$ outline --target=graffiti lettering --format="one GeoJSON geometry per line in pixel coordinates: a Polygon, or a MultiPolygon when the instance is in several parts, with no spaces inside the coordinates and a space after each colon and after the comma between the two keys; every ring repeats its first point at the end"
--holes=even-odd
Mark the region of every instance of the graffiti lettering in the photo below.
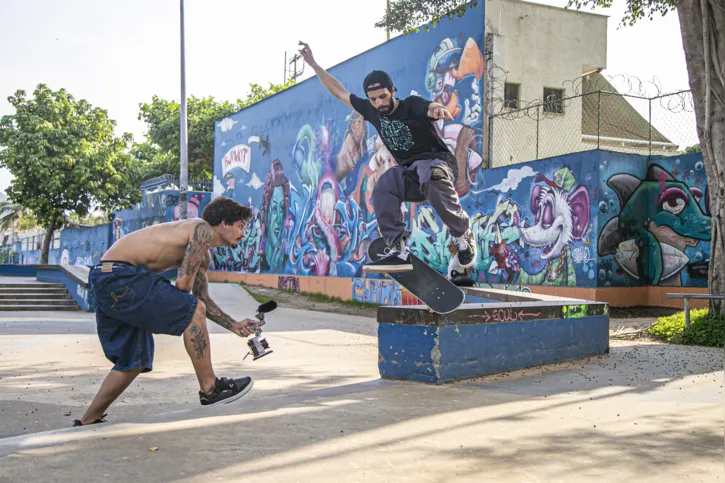
{"type": "Polygon", "coordinates": [[[519,322],[533,319],[539,317],[540,313],[528,312],[524,309],[502,308],[500,309],[494,309],[485,311],[481,314],[477,314],[476,317],[482,318],[484,323],[493,322],[519,322]]]}
{"type": "Polygon", "coordinates": [[[290,292],[299,293],[300,291],[299,278],[291,276],[278,276],[278,289],[281,290],[290,292]]]}

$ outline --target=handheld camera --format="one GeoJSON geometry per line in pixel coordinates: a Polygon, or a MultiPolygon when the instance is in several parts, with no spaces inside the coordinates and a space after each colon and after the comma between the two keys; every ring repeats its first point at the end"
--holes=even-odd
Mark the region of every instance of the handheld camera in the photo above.
{"type": "Polygon", "coordinates": [[[247,341],[247,345],[249,346],[251,352],[249,352],[245,355],[244,359],[251,354],[253,355],[253,361],[273,352],[264,338],[260,338],[262,331],[261,327],[265,324],[265,314],[272,311],[277,308],[277,303],[273,299],[259,306],[255,315],[255,317],[259,322],[252,326],[255,331],[255,336],[247,341]]]}

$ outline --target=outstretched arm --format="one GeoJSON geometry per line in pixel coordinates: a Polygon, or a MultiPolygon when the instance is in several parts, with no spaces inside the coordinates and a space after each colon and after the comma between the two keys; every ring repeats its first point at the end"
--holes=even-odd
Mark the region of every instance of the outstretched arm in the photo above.
{"type": "Polygon", "coordinates": [[[300,42],[301,48],[300,53],[308,65],[314,70],[324,87],[335,97],[352,109],[354,109],[351,103],[349,91],[336,79],[325,70],[317,64],[313,56],[310,48],[306,43],[300,42]]]}
{"type": "Polygon", "coordinates": [[[210,262],[209,251],[211,242],[213,238],[213,229],[204,221],[198,223],[191,238],[186,247],[184,258],[178,272],[176,283],[178,289],[188,293],[194,289],[194,293],[207,307],[206,317],[240,336],[249,336],[254,332],[247,327],[248,323],[238,323],[223,312],[208,296],[208,284],[206,274],[210,262]]]}
{"type": "MultiPolygon", "coordinates": [[[[206,272],[206,268],[198,271],[196,275],[193,288],[193,292],[206,306],[206,317],[226,329],[240,336],[249,336],[255,332],[248,326],[257,322],[249,319],[246,319],[239,323],[226,314],[210,297],[208,291],[208,281],[206,272]]],[[[210,260],[207,254],[207,260],[210,260]]]]}
{"type": "Polygon", "coordinates": [[[453,120],[453,118],[449,111],[441,104],[435,102],[431,102],[428,107],[427,116],[431,119],[437,120],[442,119],[453,120]]]}

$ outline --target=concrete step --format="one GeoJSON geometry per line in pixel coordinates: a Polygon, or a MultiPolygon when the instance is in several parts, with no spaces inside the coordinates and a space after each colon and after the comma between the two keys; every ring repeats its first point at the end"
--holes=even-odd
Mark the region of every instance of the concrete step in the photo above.
{"type": "Polygon", "coordinates": [[[65,288],[65,286],[61,283],[32,282],[34,283],[0,283],[0,289],[15,288],[65,288]]]}
{"type": "Polygon", "coordinates": [[[60,294],[67,293],[66,287],[54,288],[20,287],[16,287],[14,288],[0,288],[0,294],[11,295],[25,293],[33,293],[56,294],[60,294]]]}
{"type": "Polygon", "coordinates": [[[75,301],[71,299],[16,299],[12,300],[0,300],[0,306],[17,305],[51,305],[55,306],[70,305],[76,305],[75,301]]]}
{"type": "Polygon", "coordinates": [[[0,292],[0,300],[40,299],[72,299],[71,295],[64,291],[63,292],[51,293],[47,293],[43,292],[33,293],[23,292],[7,294],[7,293],[0,292]]]}
{"type": "Polygon", "coordinates": [[[80,308],[76,305],[64,305],[60,306],[46,305],[0,305],[0,312],[14,311],[45,311],[49,312],[56,311],[80,311],[80,308]]]}

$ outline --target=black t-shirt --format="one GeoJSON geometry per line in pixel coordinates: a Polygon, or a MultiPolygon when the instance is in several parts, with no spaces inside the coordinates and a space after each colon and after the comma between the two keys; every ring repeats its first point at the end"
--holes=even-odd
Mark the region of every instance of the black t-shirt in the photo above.
{"type": "Polygon", "coordinates": [[[438,159],[446,161],[457,177],[457,160],[449,148],[437,133],[432,119],[427,116],[428,107],[431,102],[418,96],[410,96],[400,101],[396,110],[390,116],[383,116],[373,106],[370,101],[351,94],[350,99],[352,105],[363,117],[367,121],[374,125],[386,147],[401,166],[410,166],[414,161],[422,159],[438,159]]]}

